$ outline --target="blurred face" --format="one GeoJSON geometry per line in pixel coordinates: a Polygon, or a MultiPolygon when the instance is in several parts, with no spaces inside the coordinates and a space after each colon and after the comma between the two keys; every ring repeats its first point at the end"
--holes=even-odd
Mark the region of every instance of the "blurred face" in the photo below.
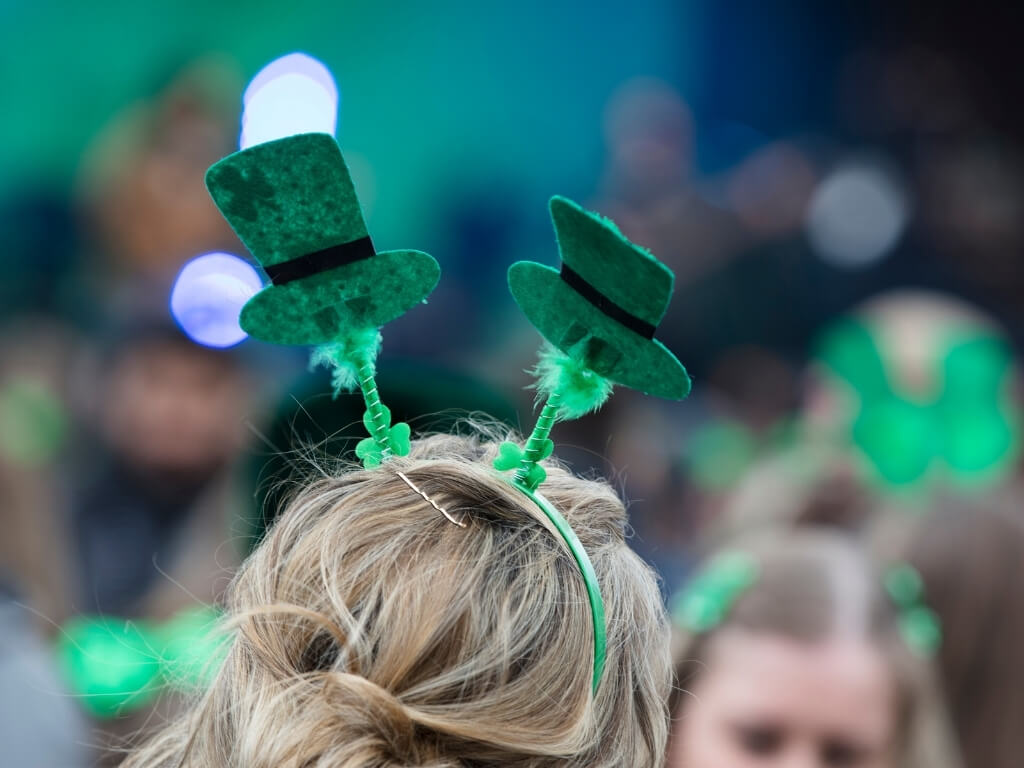
{"type": "Polygon", "coordinates": [[[724,630],[711,644],[707,662],[692,685],[681,682],[687,693],[675,723],[668,768],[891,768],[894,764],[894,748],[897,705],[895,687],[881,652],[862,640],[835,639],[809,645],[769,634],[753,634],[738,630],[724,630]]]}
{"type": "Polygon", "coordinates": [[[182,344],[157,343],[136,348],[123,356],[111,372],[104,425],[111,444],[135,465],[157,472],[200,473],[216,469],[230,458],[241,445],[246,400],[245,384],[240,375],[213,355],[190,349],[182,344]]]}

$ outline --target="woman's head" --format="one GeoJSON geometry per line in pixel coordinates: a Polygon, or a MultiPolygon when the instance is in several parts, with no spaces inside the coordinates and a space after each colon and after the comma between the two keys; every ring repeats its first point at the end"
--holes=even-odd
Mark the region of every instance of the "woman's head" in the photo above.
{"type": "Polygon", "coordinates": [[[624,505],[606,484],[581,480],[553,466],[542,490],[573,526],[592,560],[604,596],[608,637],[607,666],[596,696],[592,697],[593,627],[584,581],[564,542],[553,533],[539,509],[490,467],[496,446],[464,438],[438,436],[415,442],[411,455],[371,470],[356,470],[304,484],[234,581],[227,606],[237,628],[226,662],[196,710],[129,763],[150,766],[172,758],[187,766],[472,766],[492,764],[534,766],[645,766],[658,764],[668,734],[664,702],[670,683],[667,628],[653,575],[626,546],[624,505]],[[403,480],[398,471],[466,528],[453,524],[403,480]]]}
{"type": "MultiPolygon", "coordinates": [[[[706,590],[719,619],[680,634],[675,655],[678,690],[673,695],[673,729],[669,765],[690,768],[796,766],[803,768],[888,768],[905,765],[916,687],[914,667],[897,633],[892,609],[859,547],[839,534],[800,529],[765,535],[742,544],[730,555],[733,569],[744,568],[749,574],[722,589],[722,577],[696,581],[696,590],[706,590]]],[[[687,621],[684,602],[680,621],[687,621]]]]}

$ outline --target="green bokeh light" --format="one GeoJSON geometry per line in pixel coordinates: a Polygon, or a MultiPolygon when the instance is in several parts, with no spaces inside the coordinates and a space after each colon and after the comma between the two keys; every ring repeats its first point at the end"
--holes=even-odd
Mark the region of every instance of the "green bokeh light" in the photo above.
{"type": "Polygon", "coordinates": [[[181,612],[165,623],[133,621],[111,617],[80,616],[64,626],[56,647],[59,663],[70,688],[87,711],[99,718],[113,718],[146,705],[166,686],[187,690],[206,687],[211,683],[226,655],[230,638],[218,630],[219,612],[210,607],[198,606],[181,612]]]}
{"type": "Polygon", "coordinates": [[[44,382],[28,377],[16,377],[0,383],[0,457],[16,465],[27,466],[39,465],[53,458],[64,443],[68,429],[68,418],[63,404],[58,396],[44,382]]]}
{"type": "Polygon", "coordinates": [[[853,389],[860,399],[850,438],[866,459],[875,478],[886,487],[911,490],[935,478],[962,488],[984,486],[1003,478],[1018,455],[1020,442],[1020,411],[1006,390],[1014,366],[1011,352],[1004,340],[976,331],[965,338],[964,332],[936,351],[935,374],[942,387],[931,402],[917,402],[892,383],[873,337],[864,325],[846,319],[824,335],[817,358],[853,389]]]}

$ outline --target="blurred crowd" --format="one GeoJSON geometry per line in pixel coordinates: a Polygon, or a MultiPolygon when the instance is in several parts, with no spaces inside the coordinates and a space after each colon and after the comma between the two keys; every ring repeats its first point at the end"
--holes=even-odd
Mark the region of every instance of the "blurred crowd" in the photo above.
{"type": "MultiPolygon", "coordinates": [[[[1023,755],[1024,685],[1024,517],[1015,496],[1022,482],[1020,345],[1024,338],[1024,274],[1015,264],[1024,242],[1024,171],[1019,140],[986,117],[977,72],[936,51],[900,46],[851,56],[833,86],[839,128],[833,134],[755,135],[743,126],[703,126],[675,86],[655,78],[631,79],[607,95],[602,166],[586,201],[676,271],[676,293],[657,334],[694,375],[694,394],[679,404],[622,391],[597,415],[558,428],[556,453],[578,472],[610,476],[631,505],[632,544],[659,572],[677,627],[678,684],[670,766],[949,766],[1009,768],[1023,755]],[[717,168],[702,162],[708,137],[743,147],[717,168]]],[[[303,353],[246,342],[227,351],[199,346],[182,333],[167,308],[174,275],[195,254],[219,250],[245,253],[203,189],[204,170],[236,147],[242,80],[220,59],[197,59],[116,115],[90,145],[67,196],[25,184],[0,209],[5,242],[0,298],[0,739],[12,767],[115,764],[129,738],[174,708],[176,692],[157,692],[156,671],[138,671],[146,696],[123,695],[124,677],[104,682],[80,656],[92,626],[128,621],[144,645],[198,606],[212,605],[273,515],[296,465],[345,452],[360,435],[361,403],[330,400],[326,372],[308,373],[303,353]]],[[[397,415],[421,430],[447,429],[472,411],[520,426],[532,423],[528,370],[539,339],[504,292],[504,270],[519,257],[555,260],[554,239],[524,223],[537,217],[498,184],[489,190],[459,189],[433,205],[444,277],[430,304],[386,336],[379,381],[397,415]]]]}

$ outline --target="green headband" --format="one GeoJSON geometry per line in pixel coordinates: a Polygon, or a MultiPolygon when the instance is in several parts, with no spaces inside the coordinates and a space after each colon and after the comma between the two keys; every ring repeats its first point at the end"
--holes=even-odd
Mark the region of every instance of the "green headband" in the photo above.
{"type": "MultiPolygon", "coordinates": [[[[607,645],[604,604],[596,574],[588,553],[565,517],[536,489],[546,478],[546,472],[539,462],[551,455],[554,446],[548,435],[559,416],[560,404],[565,393],[572,388],[572,383],[564,383],[550,392],[537,422],[523,449],[511,442],[502,443],[493,465],[500,471],[515,470],[515,474],[509,478],[509,483],[535,503],[551,523],[568,548],[582,575],[590,606],[593,623],[594,657],[592,688],[596,693],[603,670],[607,645]]],[[[592,395],[602,402],[610,393],[610,388],[603,379],[574,364],[569,357],[560,361],[564,366],[576,368],[575,372],[584,380],[591,377],[594,388],[592,395]]],[[[542,359],[542,364],[557,364],[550,348],[542,359]]],[[[573,394],[581,395],[578,389],[573,394]]]]}
{"type": "MultiPolygon", "coordinates": [[[[358,387],[366,402],[365,424],[370,436],[359,443],[355,452],[367,468],[410,452],[410,431],[407,423],[394,424],[376,389],[375,362],[380,343],[379,327],[426,299],[438,281],[439,268],[433,258],[419,251],[375,252],[336,140],[325,134],[305,134],[259,145],[226,157],[209,170],[206,183],[216,204],[273,282],[242,307],[241,325],[251,336],[275,343],[316,345],[311,363],[332,366],[335,394],[358,387]]],[[[531,262],[518,262],[508,270],[512,297],[548,342],[537,368],[537,387],[547,399],[525,447],[502,443],[494,467],[516,472],[508,481],[539,508],[569,550],[585,583],[594,630],[593,691],[597,690],[606,657],[606,632],[603,599],[590,557],[565,517],[537,490],[547,475],[540,463],[554,450],[548,435],[556,421],[575,418],[601,407],[615,383],[678,400],[688,394],[691,383],[681,363],[653,335],[669,303],[674,279],[671,271],[647,252],[625,239],[612,223],[559,196],[550,202],[562,263],[561,271],[531,262]]]]}
{"type": "Polygon", "coordinates": [[[583,577],[590,607],[594,632],[594,664],[592,680],[592,690],[596,693],[605,664],[607,642],[604,604],[596,574],[588,554],[572,528],[561,513],[542,495],[513,479],[512,484],[538,506],[555,528],[568,547],[583,577]]]}

